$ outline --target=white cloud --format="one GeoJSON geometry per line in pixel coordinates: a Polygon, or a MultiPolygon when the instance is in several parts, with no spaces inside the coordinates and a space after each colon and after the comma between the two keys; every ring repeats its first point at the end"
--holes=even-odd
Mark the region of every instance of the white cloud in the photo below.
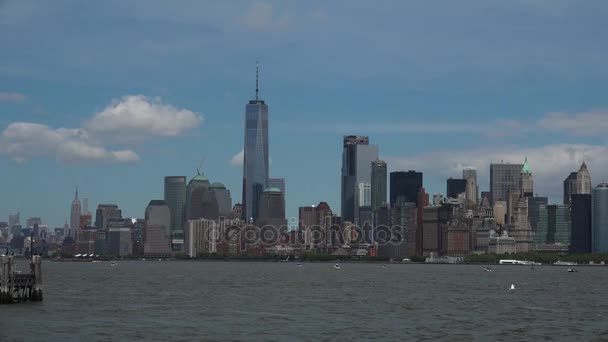
{"type": "Polygon", "coordinates": [[[242,167],[244,162],[244,152],[242,149],[241,151],[234,155],[229,163],[233,166],[238,167],[242,167]]]}
{"type": "Polygon", "coordinates": [[[27,97],[23,94],[15,92],[0,92],[0,103],[4,102],[9,103],[21,103],[25,102],[26,98],[27,97]]]}
{"type": "Polygon", "coordinates": [[[560,112],[546,114],[542,119],[538,121],[538,126],[541,128],[554,131],[561,131],[577,135],[605,135],[608,130],[608,112],[595,111],[571,114],[560,112]]]}
{"type": "Polygon", "coordinates": [[[481,188],[489,189],[489,164],[499,162],[522,163],[526,155],[534,175],[535,192],[554,198],[560,198],[563,187],[562,182],[570,172],[578,170],[583,158],[588,165],[592,176],[593,183],[596,184],[608,175],[608,161],[605,157],[608,153],[608,147],[597,145],[575,144],[557,144],[538,147],[521,148],[515,147],[503,147],[496,149],[485,148],[472,150],[449,151],[423,154],[406,158],[396,157],[385,158],[391,170],[416,170],[424,172],[425,179],[431,179],[444,182],[448,177],[459,177],[462,173],[462,169],[466,167],[473,167],[477,169],[481,188]]]}
{"type": "Polygon", "coordinates": [[[289,16],[285,14],[275,17],[273,13],[273,9],[272,5],[266,2],[256,1],[251,6],[242,18],[242,21],[244,25],[251,29],[259,31],[267,30],[276,28],[281,29],[287,28],[290,24],[291,20],[289,16]]]}
{"type": "Polygon", "coordinates": [[[62,128],[54,129],[41,124],[22,122],[16,122],[9,125],[0,135],[0,154],[5,154],[17,162],[22,163],[34,157],[41,156],[48,156],[53,157],[58,161],[71,163],[80,162],[128,163],[139,161],[138,155],[133,150],[109,150],[91,141],[87,132],[82,129],[72,129],[62,128]]]}
{"type": "Polygon", "coordinates": [[[201,115],[186,109],[181,109],[161,103],[160,99],[156,98],[151,99],[142,95],[128,95],[119,100],[115,100],[101,112],[97,113],[85,124],[85,128],[91,133],[110,138],[114,141],[140,141],[153,136],[169,137],[178,135],[189,129],[196,128],[202,123],[203,119],[201,115]]]}

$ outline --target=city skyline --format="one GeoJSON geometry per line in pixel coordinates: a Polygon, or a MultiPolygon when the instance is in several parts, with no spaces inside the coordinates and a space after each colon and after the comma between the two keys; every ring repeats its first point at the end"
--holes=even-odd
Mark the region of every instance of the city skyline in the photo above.
{"type": "Polygon", "coordinates": [[[466,46],[449,48],[447,33],[463,38],[468,30],[489,24],[483,12],[470,4],[448,5],[454,10],[441,15],[450,25],[427,27],[425,21],[437,18],[436,13],[412,4],[393,3],[397,10],[376,9],[374,20],[382,20],[387,25],[370,25],[362,37],[351,36],[339,27],[353,27],[372,6],[342,12],[337,4],[286,4],[270,1],[223,4],[196,18],[178,6],[170,6],[171,14],[191,23],[192,28],[181,26],[167,18],[159,2],[150,2],[144,13],[129,3],[119,12],[114,4],[92,6],[77,15],[63,2],[57,2],[51,12],[43,2],[27,7],[27,1],[8,1],[1,4],[1,35],[8,52],[0,57],[2,82],[0,89],[0,164],[5,176],[0,215],[21,211],[22,218],[38,216],[52,228],[70,221],[69,208],[75,185],[94,207],[99,203],[117,203],[128,217],[143,217],[148,201],[163,198],[163,178],[168,175],[194,176],[201,157],[207,161],[203,170],[210,179],[220,179],[232,193],[233,203],[240,201],[242,166],[239,154],[243,145],[243,104],[253,97],[252,70],[259,57],[264,99],[272,106],[269,155],[271,174],[286,178],[286,216],[297,217],[297,207],[325,201],[336,211],[340,208],[341,139],[346,134],[366,135],[379,149],[379,158],[387,162],[388,172],[414,170],[423,172],[426,193],[444,193],[446,178],[459,176],[468,165],[477,168],[479,191],[489,191],[489,165],[503,160],[516,164],[527,155],[535,172],[535,192],[550,198],[549,203],[561,203],[563,179],[579,168],[584,158],[592,175],[592,188],[608,178],[608,165],[605,133],[608,104],[601,90],[608,84],[607,49],[584,37],[607,24],[597,20],[608,6],[593,1],[573,9],[565,9],[559,2],[532,4],[486,4],[506,14],[492,25],[492,38],[505,43],[493,54],[483,37],[463,41],[466,46]],[[87,30],[71,35],[79,49],[61,44],[66,29],[97,16],[115,21],[123,36],[102,30],[102,23],[91,19],[87,30]],[[93,32],[101,43],[112,42],[126,51],[120,58],[110,58],[96,46],[85,43],[93,32]],[[169,34],[155,39],[137,34],[158,24],[169,34]],[[212,18],[214,12],[235,13],[230,27],[212,18]],[[370,46],[376,41],[375,55],[355,53],[362,42],[370,46]],[[315,42],[303,40],[319,27],[327,36],[315,42]],[[553,52],[550,61],[527,47],[534,46],[553,52]],[[236,53],[228,48],[213,48],[222,39],[239,47],[236,53]],[[433,39],[424,39],[405,34],[422,28],[433,39]],[[333,62],[304,50],[331,51],[333,62]],[[520,21],[522,32],[509,32],[509,19],[520,21]],[[417,49],[403,48],[393,32],[404,33],[403,41],[417,49]],[[484,53],[486,63],[472,63],[470,57],[484,53]],[[142,29],[125,22],[134,17],[141,21],[142,29]],[[397,12],[407,13],[413,20],[397,20],[397,12]],[[9,38],[19,31],[25,42],[9,38]],[[55,65],[44,69],[38,58],[55,65]],[[180,33],[181,40],[172,40],[172,33],[180,33]],[[328,49],[336,41],[340,50],[328,49]],[[560,35],[559,45],[550,38],[560,35]],[[31,35],[22,30],[31,26],[31,35]]]}

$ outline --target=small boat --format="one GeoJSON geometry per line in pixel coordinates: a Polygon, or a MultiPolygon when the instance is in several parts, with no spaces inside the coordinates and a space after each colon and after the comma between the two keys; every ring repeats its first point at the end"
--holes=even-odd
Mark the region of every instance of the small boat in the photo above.
{"type": "Polygon", "coordinates": [[[570,273],[575,272],[579,272],[574,268],[569,268],[568,267],[567,272],[572,272],[570,273]]]}
{"type": "Polygon", "coordinates": [[[510,292],[511,290],[515,290],[515,288],[514,284],[511,284],[511,287],[509,288],[510,292]]]}
{"type": "Polygon", "coordinates": [[[386,264],[381,264],[383,265],[380,267],[385,268],[388,266],[386,264]]]}
{"type": "Polygon", "coordinates": [[[486,272],[492,272],[493,270],[491,268],[487,267],[486,266],[483,270],[486,272]]]}
{"type": "Polygon", "coordinates": [[[303,264],[299,263],[298,262],[297,267],[302,267],[302,265],[303,264]]]}
{"type": "Polygon", "coordinates": [[[334,267],[336,269],[340,269],[341,268],[339,264],[335,264],[334,267]]]}
{"type": "Polygon", "coordinates": [[[110,266],[112,266],[113,267],[119,265],[115,262],[113,260],[110,264],[110,266]]]}

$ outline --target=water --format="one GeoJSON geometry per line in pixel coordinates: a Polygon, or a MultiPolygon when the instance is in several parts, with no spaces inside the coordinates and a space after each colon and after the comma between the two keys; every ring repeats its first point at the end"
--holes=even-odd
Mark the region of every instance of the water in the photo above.
{"type": "Polygon", "coordinates": [[[378,340],[467,341],[608,340],[608,267],[578,267],[579,273],[566,273],[567,267],[541,266],[533,270],[524,266],[493,266],[494,272],[483,272],[483,266],[392,264],[383,269],[380,264],[342,264],[338,271],[330,263],[304,263],[300,269],[293,263],[156,261],[124,261],[112,268],[109,263],[78,263],[44,261],[44,302],[0,306],[0,341],[124,341],[128,340],[169,341],[237,340],[290,341],[378,340]],[[517,290],[508,291],[513,282],[517,290]]]}

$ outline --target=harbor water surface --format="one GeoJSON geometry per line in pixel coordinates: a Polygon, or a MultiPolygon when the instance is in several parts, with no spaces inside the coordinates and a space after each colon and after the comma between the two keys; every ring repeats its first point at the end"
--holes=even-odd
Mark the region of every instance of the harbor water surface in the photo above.
{"type": "MultiPolygon", "coordinates": [[[[259,340],[266,341],[435,340],[466,341],[608,340],[608,267],[578,267],[578,273],[567,273],[567,267],[542,266],[531,269],[525,266],[493,266],[493,272],[483,272],[483,266],[463,265],[381,264],[344,263],[339,270],[330,263],[303,263],[301,268],[290,262],[121,261],[115,267],[107,263],[88,263],[43,261],[44,302],[0,306],[0,341],[120,341],[135,340],[156,341],[259,340]],[[512,283],[516,290],[509,291],[512,283]]],[[[22,261],[20,270],[28,266],[22,261]]]]}

